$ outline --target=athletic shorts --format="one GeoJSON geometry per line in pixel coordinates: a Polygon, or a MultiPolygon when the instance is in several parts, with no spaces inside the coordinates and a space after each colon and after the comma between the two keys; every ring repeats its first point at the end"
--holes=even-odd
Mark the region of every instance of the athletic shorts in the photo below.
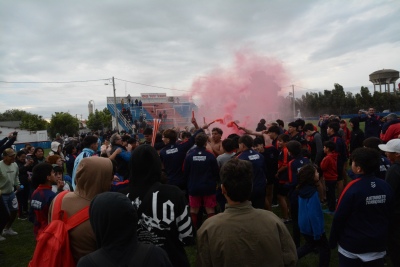
{"type": "Polygon", "coordinates": [[[189,206],[194,208],[198,208],[202,206],[206,207],[207,208],[212,208],[216,207],[217,203],[216,200],[216,196],[214,193],[213,195],[203,196],[190,196],[189,194],[189,206]]]}
{"type": "Polygon", "coordinates": [[[289,192],[290,187],[286,186],[288,185],[282,184],[279,183],[277,189],[277,194],[283,196],[287,196],[289,192]]]}
{"type": "Polygon", "coordinates": [[[10,214],[11,211],[18,211],[18,202],[16,196],[14,192],[13,192],[9,194],[2,194],[1,196],[3,200],[4,204],[7,209],[7,210],[10,214]]]}

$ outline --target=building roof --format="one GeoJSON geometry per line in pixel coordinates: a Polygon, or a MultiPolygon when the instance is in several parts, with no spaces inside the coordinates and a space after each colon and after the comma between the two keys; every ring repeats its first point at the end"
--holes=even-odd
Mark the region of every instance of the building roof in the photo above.
{"type": "Polygon", "coordinates": [[[16,128],[19,128],[21,123],[21,121],[0,121],[0,127],[16,128]]]}

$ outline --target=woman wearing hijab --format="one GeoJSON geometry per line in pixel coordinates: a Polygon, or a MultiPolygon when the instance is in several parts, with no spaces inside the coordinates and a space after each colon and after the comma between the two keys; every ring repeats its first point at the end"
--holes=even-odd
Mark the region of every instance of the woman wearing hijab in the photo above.
{"type": "Polygon", "coordinates": [[[137,211],[127,196],[114,192],[106,192],[96,196],[91,202],[89,210],[90,222],[96,237],[97,245],[99,249],[81,258],[77,266],[80,267],[98,267],[105,266],[109,267],[116,266],[154,266],[167,267],[172,266],[165,251],[153,245],[139,243],[136,234],[138,219],[137,211]],[[121,228],[121,222],[128,226],[121,228]]]}
{"type": "MultiPolygon", "coordinates": [[[[62,200],[61,210],[64,210],[69,218],[82,209],[90,205],[91,201],[96,195],[110,190],[111,185],[113,178],[113,166],[110,159],[98,157],[89,157],[81,160],[78,166],[76,176],[76,188],[74,192],[67,193],[62,200]]],[[[89,221],[88,220],[69,231],[70,245],[75,262],[77,262],[83,256],[97,249],[96,242],[96,238],[89,221]]],[[[49,218],[51,218],[53,208],[50,206],[50,211],[49,218]]]]}
{"type": "Polygon", "coordinates": [[[174,185],[161,184],[161,160],[156,150],[149,145],[139,145],[132,153],[130,161],[130,179],[128,196],[138,210],[138,214],[139,220],[137,230],[138,240],[145,243],[150,243],[160,247],[166,251],[173,266],[190,266],[184,247],[186,245],[193,243],[193,229],[187,202],[183,191],[174,185]]]}

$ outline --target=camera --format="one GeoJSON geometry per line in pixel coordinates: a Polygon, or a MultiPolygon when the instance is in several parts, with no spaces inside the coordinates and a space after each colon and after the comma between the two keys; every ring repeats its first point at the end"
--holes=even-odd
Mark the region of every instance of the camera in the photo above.
{"type": "Polygon", "coordinates": [[[18,134],[17,130],[16,132],[15,130],[13,133],[13,136],[17,136],[18,134]]]}

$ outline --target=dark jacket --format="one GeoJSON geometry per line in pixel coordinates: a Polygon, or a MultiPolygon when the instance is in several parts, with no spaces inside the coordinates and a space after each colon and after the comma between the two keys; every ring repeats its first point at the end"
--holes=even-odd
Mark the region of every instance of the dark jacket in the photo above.
{"type": "Polygon", "coordinates": [[[339,199],[336,211],[333,219],[329,241],[332,249],[338,244],[347,251],[358,254],[373,252],[381,252],[386,250],[386,243],[388,235],[388,227],[393,205],[393,194],[389,184],[382,180],[372,175],[360,175],[347,185],[339,199]]]}
{"type": "Polygon", "coordinates": [[[184,176],[186,181],[188,185],[187,189],[190,196],[204,196],[211,195],[216,193],[216,186],[219,179],[219,167],[217,161],[215,157],[211,152],[207,151],[205,147],[196,147],[191,153],[187,155],[184,165],[184,176]]]}
{"type": "Polygon", "coordinates": [[[187,153],[191,147],[195,144],[195,137],[198,133],[203,132],[202,128],[201,130],[196,131],[196,133],[189,138],[188,141],[177,144],[178,143],[173,144],[169,143],[160,151],[160,157],[166,174],[168,179],[168,184],[175,185],[181,188],[186,188],[186,182],[184,178],[182,167],[187,153]]]}
{"type": "Polygon", "coordinates": [[[113,154],[117,148],[122,150],[122,152],[116,156],[115,160],[117,163],[117,173],[124,178],[125,181],[129,176],[129,163],[128,165],[131,156],[131,152],[127,151],[125,147],[115,144],[113,144],[112,147],[110,154],[113,154]]]}
{"type": "Polygon", "coordinates": [[[359,118],[357,117],[353,117],[355,118],[351,118],[350,121],[353,125],[353,130],[352,128],[350,139],[349,149],[350,155],[356,148],[363,147],[363,142],[365,138],[364,136],[364,132],[359,128],[359,118]]]}
{"type": "Polygon", "coordinates": [[[138,215],[139,219],[137,233],[139,241],[153,244],[162,248],[166,251],[173,266],[190,266],[184,247],[184,245],[193,244],[193,230],[189,210],[184,192],[177,187],[172,185],[165,185],[160,183],[161,177],[161,160],[156,150],[149,145],[141,145],[133,150],[130,162],[131,169],[128,196],[133,203],[138,209],[138,215]]]}
{"type": "Polygon", "coordinates": [[[359,116],[360,123],[361,122],[365,122],[365,138],[371,137],[375,137],[379,138],[381,130],[382,124],[381,120],[380,122],[380,117],[374,114],[369,118],[368,116],[359,116]]]}
{"type": "Polygon", "coordinates": [[[265,194],[266,184],[266,170],[264,158],[261,154],[251,149],[249,149],[240,153],[237,157],[239,159],[250,161],[252,164],[254,177],[253,180],[253,187],[252,194],[265,194]]]}

